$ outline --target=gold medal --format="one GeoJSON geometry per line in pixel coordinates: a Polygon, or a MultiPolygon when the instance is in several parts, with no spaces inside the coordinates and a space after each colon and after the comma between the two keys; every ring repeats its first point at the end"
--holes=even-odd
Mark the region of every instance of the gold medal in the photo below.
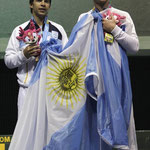
{"type": "Polygon", "coordinates": [[[112,36],[113,35],[105,32],[104,36],[105,35],[104,41],[109,43],[113,43],[114,39],[114,37],[112,36]]]}

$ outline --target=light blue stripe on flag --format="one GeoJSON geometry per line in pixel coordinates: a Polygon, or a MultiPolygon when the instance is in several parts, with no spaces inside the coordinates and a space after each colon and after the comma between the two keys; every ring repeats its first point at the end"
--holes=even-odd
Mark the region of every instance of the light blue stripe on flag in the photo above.
{"type": "Polygon", "coordinates": [[[40,45],[41,49],[41,53],[40,58],[37,64],[31,79],[30,84],[30,85],[36,82],[40,77],[41,69],[46,66],[47,66],[48,61],[47,60],[47,55],[54,52],[54,53],[58,53],[62,52],[62,46],[59,40],[58,40],[51,38],[50,41],[43,41],[40,45]]]}
{"type": "Polygon", "coordinates": [[[124,94],[124,89],[122,88],[122,84],[128,84],[131,81],[128,79],[125,80],[123,75],[121,75],[125,73],[121,71],[124,69],[127,64],[123,65],[122,64],[120,69],[120,67],[112,57],[106,48],[106,46],[104,42],[104,38],[102,24],[102,18],[100,14],[101,13],[94,12],[93,15],[97,20],[97,33],[99,52],[99,58],[100,60],[103,77],[104,83],[104,89],[105,93],[98,98],[98,129],[103,139],[104,140],[108,143],[113,146],[117,145],[121,145],[128,146],[128,138],[127,133],[129,120],[126,120],[127,117],[128,119],[130,115],[130,111],[127,112],[129,113],[125,113],[124,110],[125,105],[126,105],[130,106],[129,109],[131,108],[131,99],[130,92],[128,93],[129,97],[126,101],[127,104],[122,104],[122,97],[124,94]]]}

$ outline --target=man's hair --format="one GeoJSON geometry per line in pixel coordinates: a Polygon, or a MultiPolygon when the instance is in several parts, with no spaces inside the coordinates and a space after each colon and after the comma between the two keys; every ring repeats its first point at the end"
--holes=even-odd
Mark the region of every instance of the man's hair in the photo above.
{"type": "MultiPolygon", "coordinates": [[[[29,0],[29,4],[32,5],[34,0],[29,0]]],[[[32,8],[30,8],[31,14],[32,12],[32,8]]],[[[49,1],[51,5],[51,1],[53,0],[49,0],[49,1]]]]}

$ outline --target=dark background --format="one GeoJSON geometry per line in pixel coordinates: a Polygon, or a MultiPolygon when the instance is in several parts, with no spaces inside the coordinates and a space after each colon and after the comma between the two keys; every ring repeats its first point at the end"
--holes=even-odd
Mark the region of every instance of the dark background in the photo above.
{"type": "MultiPolygon", "coordinates": [[[[31,15],[28,4],[28,0],[12,0],[14,1],[6,0],[1,0],[0,11],[0,72],[0,134],[12,134],[16,123],[17,117],[17,101],[18,87],[16,75],[16,69],[7,69],[4,63],[3,59],[4,51],[6,47],[8,39],[9,38],[14,27],[20,24],[29,19],[31,15]]],[[[134,112],[136,127],[137,130],[150,130],[150,110],[150,63],[150,55],[140,56],[133,55],[128,57],[129,58],[129,62],[133,95],[134,112]]],[[[75,0],[77,1],[71,0],[52,0],[52,6],[49,14],[49,18],[54,21],[61,24],[65,29],[68,35],[69,36],[72,29],[78,18],[80,14],[87,11],[93,7],[92,0],[75,0]]],[[[112,5],[118,8],[129,12],[135,24],[138,36],[150,36],[150,21],[149,17],[150,11],[150,1],[146,0],[112,0],[112,5]]],[[[150,51],[150,45],[148,49],[145,50],[150,51]]],[[[141,48],[140,51],[144,51],[141,48]]]]}

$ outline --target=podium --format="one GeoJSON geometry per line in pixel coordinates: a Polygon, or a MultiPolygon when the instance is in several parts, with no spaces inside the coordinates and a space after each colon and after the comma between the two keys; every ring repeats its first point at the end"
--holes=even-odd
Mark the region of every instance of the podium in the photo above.
{"type": "Polygon", "coordinates": [[[0,150],[8,150],[8,148],[10,144],[12,136],[13,135],[0,135],[0,150]]]}

